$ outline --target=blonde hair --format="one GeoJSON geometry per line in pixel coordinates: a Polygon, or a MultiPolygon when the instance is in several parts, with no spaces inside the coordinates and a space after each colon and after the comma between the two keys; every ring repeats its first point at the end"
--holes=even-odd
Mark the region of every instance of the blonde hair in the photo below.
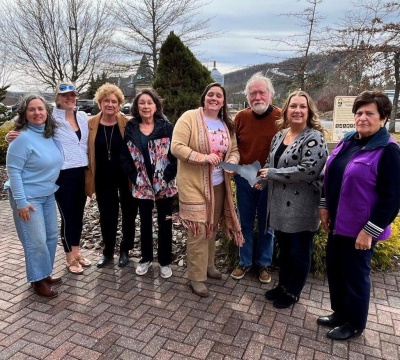
{"type": "Polygon", "coordinates": [[[105,83],[97,89],[94,99],[97,103],[99,106],[101,102],[101,101],[110,95],[113,94],[116,96],[120,105],[124,103],[124,97],[123,93],[119,87],[113,84],[109,83],[105,83]]]}
{"type": "Polygon", "coordinates": [[[282,109],[282,117],[276,121],[276,124],[279,129],[284,129],[290,127],[290,124],[287,117],[287,113],[291,99],[295,96],[302,96],[306,98],[308,107],[308,111],[307,126],[320,132],[324,134],[325,131],[321,124],[319,119],[317,107],[312,99],[309,94],[301,90],[290,93],[282,109]]]}

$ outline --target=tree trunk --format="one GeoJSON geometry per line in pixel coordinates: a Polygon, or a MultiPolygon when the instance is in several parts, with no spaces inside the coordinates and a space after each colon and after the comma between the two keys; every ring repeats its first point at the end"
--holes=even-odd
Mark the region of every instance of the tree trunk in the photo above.
{"type": "Polygon", "coordinates": [[[395,90],[393,100],[393,107],[390,119],[389,126],[389,132],[391,133],[395,133],[395,124],[398,107],[397,108],[399,98],[400,82],[400,51],[396,51],[398,52],[395,52],[393,57],[394,61],[394,70],[395,86],[395,90]]]}

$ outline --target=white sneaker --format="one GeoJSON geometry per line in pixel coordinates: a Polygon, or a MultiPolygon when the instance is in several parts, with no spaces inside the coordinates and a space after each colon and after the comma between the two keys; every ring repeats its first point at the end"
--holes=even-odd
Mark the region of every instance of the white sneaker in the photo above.
{"type": "Polygon", "coordinates": [[[172,271],[169,265],[165,266],[160,266],[160,276],[165,279],[168,278],[170,278],[172,275],[172,271]]]}
{"type": "Polygon", "coordinates": [[[152,263],[150,262],[145,262],[143,263],[139,263],[137,267],[136,266],[136,271],[135,271],[137,275],[144,275],[148,272],[149,268],[150,267],[152,263]]]}

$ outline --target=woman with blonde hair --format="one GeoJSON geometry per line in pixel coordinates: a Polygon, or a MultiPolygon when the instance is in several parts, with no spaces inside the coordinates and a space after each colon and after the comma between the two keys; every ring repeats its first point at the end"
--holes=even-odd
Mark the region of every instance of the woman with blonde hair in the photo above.
{"type": "Polygon", "coordinates": [[[310,96],[305,91],[297,91],[290,94],[286,101],[282,110],[282,118],[276,122],[280,130],[274,137],[271,143],[271,148],[264,168],[260,170],[261,182],[263,186],[268,182],[268,197],[267,220],[269,224],[274,230],[279,249],[278,261],[279,265],[279,281],[276,287],[266,292],[266,298],[273,301],[274,308],[286,308],[296,303],[305,284],[311,263],[312,246],[314,235],[319,226],[319,212],[318,208],[322,184],[320,176],[328,155],[327,147],[323,134],[323,129],[319,121],[316,108],[310,96]]]}
{"type": "Polygon", "coordinates": [[[101,112],[90,119],[88,123],[89,127],[89,166],[86,179],[86,194],[91,197],[95,194],[100,214],[100,225],[104,244],[103,255],[96,265],[99,269],[113,261],[117,233],[119,209],[121,206],[122,220],[122,231],[123,239],[120,246],[120,253],[119,266],[124,267],[129,263],[128,253],[133,247],[135,227],[132,223],[137,216],[137,206],[130,192],[128,176],[123,173],[120,156],[122,147],[126,146],[123,142],[126,124],[128,120],[126,116],[119,112],[120,107],[124,101],[124,96],[120,88],[115,85],[107,83],[97,89],[95,97],[101,112]]]}

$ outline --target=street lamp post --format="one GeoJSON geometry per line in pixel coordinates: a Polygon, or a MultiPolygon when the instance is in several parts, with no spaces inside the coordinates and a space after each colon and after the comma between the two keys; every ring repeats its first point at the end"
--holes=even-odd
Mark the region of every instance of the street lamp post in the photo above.
{"type": "Polygon", "coordinates": [[[72,78],[71,76],[72,81],[75,81],[77,62],[75,58],[76,54],[74,50],[72,39],[72,31],[77,31],[77,28],[72,26],[69,26],[69,40],[70,52],[72,71],[72,78]]]}

